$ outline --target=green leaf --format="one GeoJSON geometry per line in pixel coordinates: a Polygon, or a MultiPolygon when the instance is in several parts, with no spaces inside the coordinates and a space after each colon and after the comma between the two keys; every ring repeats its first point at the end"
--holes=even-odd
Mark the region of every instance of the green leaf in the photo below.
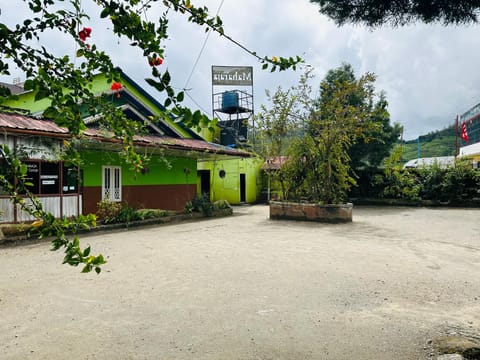
{"type": "Polygon", "coordinates": [[[48,92],[47,91],[42,89],[43,90],[40,90],[35,94],[34,101],[38,101],[43,99],[49,96],[48,92]]]}
{"type": "Polygon", "coordinates": [[[150,78],[145,79],[146,82],[160,92],[163,92],[165,90],[165,86],[161,83],[154,80],[150,78]]]}
{"type": "Polygon", "coordinates": [[[171,79],[171,77],[168,71],[166,71],[162,77],[162,82],[166,85],[170,83],[171,79]]]}
{"type": "Polygon", "coordinates": [[[101,18],[105,18],[109,16],[110,12],[110,8],[109,7],[104,5],[105,7],[102,11],[100,15],[101,18]]]}
{"type": "Polygon", "coordinates": [[[88,257],[90,253],[91,249],[91,248],[89,245],[83,252],[83,256],[86,257],[88,257]]]}
{"type": "Polygon", "coordinates": [[[84,56],[84,50],[80,48],[80,49],[77,50],[76,55],[77,57],[81,57],[84,56]]]}
{"type": "Polygon", "coordinates": [[[96,265],[100,265],[105,263],[105,261],[103,255],[99,255],[93,259],[92,264],[96,265]]]}
{"type": "Polygon", "coordinates": [[[34,90],[35,88],[35,81],[31,80],[26,80],[24,83],[23,88],[24,86],[24,90],[34,90]]]}
{"type": "Polygon", "coordinates": [[[177,99],[176,97],[177,102],[182,102],[184,99],[184,92],[182,92],[184,91],[180,92],[177,95],[177,99]]]}

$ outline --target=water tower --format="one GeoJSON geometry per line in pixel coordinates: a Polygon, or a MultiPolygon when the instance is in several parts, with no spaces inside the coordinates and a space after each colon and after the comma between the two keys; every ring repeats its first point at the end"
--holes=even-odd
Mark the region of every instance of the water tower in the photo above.
{"type": "Polygon", "coordinates": [[[212,102],[213,116],[219,119],[218,124],[220,128],[220,144],[235,147],[241,146],[247,142],[248,126],[251,120],[253,122],[254,109],[253,98],[253,67],[225,66],[212,66],[212,102]]]}

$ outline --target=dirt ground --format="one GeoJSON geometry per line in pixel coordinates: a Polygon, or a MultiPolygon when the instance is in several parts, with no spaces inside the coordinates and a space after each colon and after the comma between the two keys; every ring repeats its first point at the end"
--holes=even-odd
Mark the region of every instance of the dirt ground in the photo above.
{"type": "Polygon", "coordinates": [[[80,269],[61,265],[62,253],[49,251],[49,243],[0,248],[0,359],[289,359],[436,359],[430,344],[437,338],[446,334],[466,333],[477,334],[480,327],[480,209],[443,209],[354,207],[354,223],[338,225],[269,220],[267,205],[235,207],[233,216],[172,225],[156,226],[83,236],[82,243],[91,245],[94,253],[102,252],[109,259],[101,274],[81,274],[80,269]]]}

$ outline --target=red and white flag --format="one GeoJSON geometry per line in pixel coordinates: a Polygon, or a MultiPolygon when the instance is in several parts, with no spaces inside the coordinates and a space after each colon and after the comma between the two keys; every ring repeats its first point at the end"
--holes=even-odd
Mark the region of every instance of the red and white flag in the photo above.
{"type": "Polygon", "coordinates": [[[463,122],[461,128],[461,135],[460,135],[462,139],[466,142],[470,141],[469,140],[468,132],[467,131],[466,122],[463,122]]]}

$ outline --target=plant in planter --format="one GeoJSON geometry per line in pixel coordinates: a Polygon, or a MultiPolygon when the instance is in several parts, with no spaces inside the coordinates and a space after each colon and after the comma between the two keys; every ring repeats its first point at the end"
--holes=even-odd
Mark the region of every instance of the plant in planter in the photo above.
{"type": "Polygon", "coordinates": [[[285,203],[271,203],[271,218],[299,218],[305,220],[328,221],[351,221],[352,204],[346,204],[348,191],[355,182],[350,165],[350,148],[361,138],[365,143],[370,140],[368,136],[379,124],[374,120],[379,118],[379,112],[386,111],[383,103],[376,102],[376,97],[374,89],[375,75],[368,73],[356,80],[349,65],[344,65],[341,68],[329,71],[326,77],[320,84],[320,96],[304,104],[309,107],[301,135],[292,142],[288,150],[288,159],[280,171],[288,189],[284,200],[297,202],[287,206],[285,203]],[[307,208],[305,203],[313,204],[307,208]],[[338,217],[334,212],[341,212],[338,217]]]}
{"type": "MultiPolygon", "coordinates": [[[[300,77],[299,84],[285,90],[281,87],[278,87],[275,92],[266,91],[266,97],[271,106],[261,105],[261,110],[255,119],[256,131],[255,151],[267,159],[268,183],[273,182],[275,188],[282,198],[288,198],[289,186],[285,177],[285,172],[279,171],[287,157],[280,155],[285,155],[293,142],[303,130],[304,125],[310,111],[309,107],[311,103],[310,95],[312,89],[309,83],[313,76],[312,74],[313,68],[307,68],[304,74],[300,77]]],[[[270,191],[267,198],[270,199],[270,191]]]]}

